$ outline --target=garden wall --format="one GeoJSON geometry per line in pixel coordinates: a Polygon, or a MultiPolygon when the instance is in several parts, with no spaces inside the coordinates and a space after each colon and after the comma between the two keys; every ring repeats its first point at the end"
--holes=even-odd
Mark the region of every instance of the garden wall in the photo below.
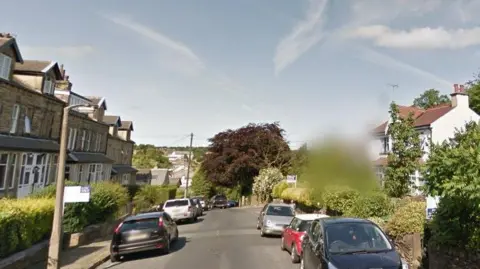
{"type": "Polygon", "coordinates": [[[429,269],[480,269],[480,251],[474,252],[469,253],[463,250],[457,249],[450,249],[448,250],[444,249],[440,249],[430,245],[428,249],[429,269]]]}

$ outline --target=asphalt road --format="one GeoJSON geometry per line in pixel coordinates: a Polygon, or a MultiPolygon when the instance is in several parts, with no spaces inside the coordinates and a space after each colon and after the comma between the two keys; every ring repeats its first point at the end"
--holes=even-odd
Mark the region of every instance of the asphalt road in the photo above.
{"type": "Polygon", "coordinates": [[[169,268],[184,269],[206,268],[211,269],[243,269],[247,268],[280,269],[299,269],[299,264],[291,264],[288,253],[280,251],[280,238],[261,238],[256,227],[256,221],[260,208],[234,208],[232,209],[222,209],[207,211],[204,217],[194,224],[182,224],[178,226],[180,239],[172,247],[171,253],[164,255],[153,253],[137,254],[117,263],[106,262],[98,268],[104,269],[108,268],[117,269],[137,269],[148,268],[165,269],[169,268]]]}

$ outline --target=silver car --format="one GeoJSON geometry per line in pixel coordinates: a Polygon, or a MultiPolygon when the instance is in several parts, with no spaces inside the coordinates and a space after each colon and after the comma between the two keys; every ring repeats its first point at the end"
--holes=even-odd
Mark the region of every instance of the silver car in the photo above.
{"type": "Polygon", "coordinates": [[[281,203],[271,203],[264,206],[259,215],[257,223],[257,229],[259,229],[262,237],[266,235],[282,235],[285,227],[289,225],[295,214],[293,209],[290,205],[281,203]]]}

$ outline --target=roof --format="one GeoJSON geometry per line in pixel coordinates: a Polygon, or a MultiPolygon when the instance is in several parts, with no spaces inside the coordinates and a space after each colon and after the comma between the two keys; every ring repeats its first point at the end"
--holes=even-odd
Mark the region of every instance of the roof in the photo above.
{"type": "Polygon", "coordinates": [[[138,170],[132,167],[132,166],[120,164],[114,164],[112,167],[112,172],[116,174],[123,174],[137,172],[138,170]]]}
{"type": "Polygon", "coordinates": [[[103,122],[111,126],[115,125],[120,126],[121,126],[121,120],[120,116],[109,115],[105,115],[103,119],[103,122]]]}
{"type": "Polygon", "coordinates": [[[137,220],[161,217],[163,216],[163,212],[150,212],[148,213],[142,213],[132,216],[127,217],[124,221],[124,222],[128,221],[137,220]]]}
{"type": "Polygon", "coordinates": [[[372,223],[372,222],[366,219],[355,218],[341,217],[330,217],[328,218],[322,218],[321,221],[328,226],[329,225],[343,223],[372,223]]]}
{"type": "MultiPolygon", "coordinates": [[[[434,107],[430,108],[426,110],[416,107],[412,106],[399,106],[399,113],[401,118],[407,117],[411,112],[413,115],[414,123],[414,127],[420,128],[421,127],[427,127],[441,117],[454,108],[449,104],[444,104],[434,107]]],[[[388,125],[388,121],[385,121],[374,129],[373,132],[377,134],[380,133],[385,133],[388,125]]]]}
{"type": "Polygon", "coordinates": [[[137,169],[137,175],[151,175],[151,170],[149,169],[137,169]]]}
{"type": "Polygon", "coordinates": [[[21,150],[33,151],[46,152],[59,152],[59,145],[56,141],[43,139],[39,139],[19,136],[7,135],[0,135],[0,148],[4,149],[21,150]]]}
{"type": "Polygon", "coordinates": [[[15,65],[15,72],[20,73],[36,73],[41,74],[45,73],[51,69],[53,69],[55,73],[57,79],[62,79],[63,77],[62,73],[58,64],[58,63],[50,61],[28,60],[24,60],[24,62],[23,63],[19,63],[15,65]]]}
{"type": "Polygon", "coordinates": [[[68,154],[68,157],[67,162],[84,163],[114,163],[114,161],[106,156],[106,155],[102,153],[84,152],[72,152],[68,154]]]}
{"type": "Polygon", "coordinates": [[[299,215],[295,215],[295,218],[305,221],[309,221],[321,218],[326,218],[330,216],[323,214],[297,214],[299,215]]]}
{"type": "Polygon", "coordinates": [[[107,109],[106,101],[104,97],[94,96],[84,96],[87,98],[92,102],[92,105],[96,105],[100,106],[104,108],[104,110],[108,110],[107,109]]]}
{"type": "Polygon", "coordinates": [[[21,54],[15,39],[12,35],[8,34],[0,33],[0,51],[7,47],[8,47],[12,48],[15,52],[16,60],[17,63],[22,63],[23,61],[21,54]]]}
{"type": "Polygon", "coordinates": [[[133,122],[131,121],[121,121],[121,125],[119,129],[122,130],[128,130],[132,131],[134,130],[133,127],[133,122]]]}

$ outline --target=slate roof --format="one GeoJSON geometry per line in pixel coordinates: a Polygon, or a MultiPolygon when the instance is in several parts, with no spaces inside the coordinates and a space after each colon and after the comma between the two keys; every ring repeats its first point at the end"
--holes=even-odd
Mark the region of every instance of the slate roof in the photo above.
{"type": "Polygon", "coordinates": [[[134,130],[133,127],[133,122],[131,121],[121,121],[121,125],[119,129],[122,130],[128,130],[132,131],[134,130]]]}
{"type": "Polygon", "coordinates": [[[121,120],[120,116],[109,115],[105,115],[103,119],[103,122],[111,126],[118,124],[121,124],[121,120]]]}
{"type": "Polygon", "coordinates": [[[49,68],[53,68],[54,71],[57,78],[58,79],[62,79],[63,77],[62,73],[60,69],[60,68],[56,62],[49,61],[31,60],[24,60],[24,62],[22,63],[17,63],[15,66],[15,72],[18,73],[44,73],[45,68],[52,66],[49,68]]]}
{"type": "Polygon", "coordinates": [[[59,145],[56,141],[43,139],[39,139],[27,137],[6,135],[0,135],[0,148],[5,149],[19,150],[47,152],[59,152],[59,145]]]}
{"type": "Polygon", "coordinates": [[[123,174],[135,172],[138,172],[138,170],[132,167],[133,166],[118,164],[114,164],[112,167],[112,172],[116,174],[123,174]]]}
{"type": "Polygon", "coordinates": [[[106,155],[102,153],[84,152],[71,152],[68,154],[68,158],[67,161],[69,162],[82,163],[114,163],[114,160],[110,159],[106,155]]]}

